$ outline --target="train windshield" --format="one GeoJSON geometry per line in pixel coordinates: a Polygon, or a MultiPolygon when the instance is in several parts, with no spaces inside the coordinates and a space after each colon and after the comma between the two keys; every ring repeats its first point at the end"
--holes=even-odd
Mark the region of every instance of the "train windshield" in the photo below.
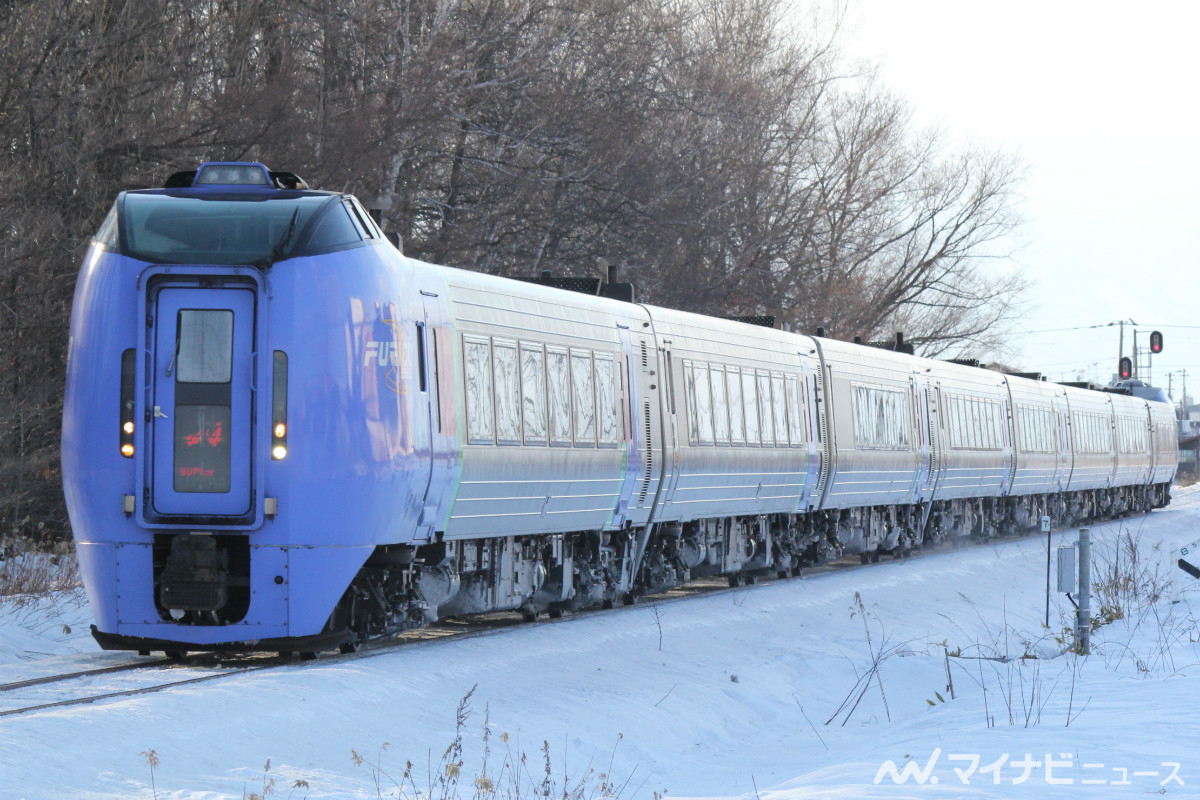
{"type": "Polygon", "coordinates": [[[121,217],[122,253],[140,260],[161,263],[232,265],[278,260],[292,256],[306,224],[320,208],[336,199],[326,195],[256,197],[232,197],[228,195],[190,196],[155,193],[140,194],[131,192],[125,195],[121,217]]]}

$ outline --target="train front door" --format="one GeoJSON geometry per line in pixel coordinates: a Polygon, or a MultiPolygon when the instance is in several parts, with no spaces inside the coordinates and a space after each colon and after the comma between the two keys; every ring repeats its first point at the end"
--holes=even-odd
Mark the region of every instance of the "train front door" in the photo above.
{"type": "Polygon", "coordinates": [[[157,515],[198,517],[243,516],[252,513],[252,427],[255,294],[250,289],[222,289],[191,287],[163,287],[154,299],[153,328],[149,337],[153,345],[149,410],[151,453],[146,469],[149,476],[150,506],[157,515]]]}

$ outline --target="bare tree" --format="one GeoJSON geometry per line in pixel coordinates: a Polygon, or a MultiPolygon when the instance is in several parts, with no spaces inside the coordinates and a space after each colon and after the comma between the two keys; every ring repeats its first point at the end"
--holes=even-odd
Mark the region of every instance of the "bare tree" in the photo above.
{"type": "Polygon", "coordinates": [[[905,105],[868,80],[845,76],[836,50],[837,20],[807,28],[783,0],[357,0],[307,0],[286,4],[255,0],[109,0],[104,3],[12,0],[0,18],[0,220],[0,530],[65,532],[57,453],[69,310],[77,263],[117,191],[158,184],[165,175],[207,159],[257,159],[302,173],[316,186],[354,191],[384,213],[412,256],[498,274],[593,274],[601,261],[618,265],[647,301],[718,315],[769,313],[802,329],[822,324],[838,336],[881,336],[901,328],[929,354],[996,341],[999,324],[1020,296],[1021,280],[1004,267],[999,243],[1011,227],[1016,164],[988,152],[949,153],[936,138],[915,131],[905,105]]]}

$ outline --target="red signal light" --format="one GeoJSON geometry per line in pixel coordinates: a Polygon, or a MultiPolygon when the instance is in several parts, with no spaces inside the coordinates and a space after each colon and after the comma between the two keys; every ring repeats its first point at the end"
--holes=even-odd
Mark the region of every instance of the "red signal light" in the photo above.
{"type": "Polygon", "coordinates": [[[1156,354],[1160,353],[1163,348],[1163,336],[1161,332],[1157,331],[1153,331],[1150,335],[1150,349],[1151,353],[1156,354]]]}
{"type": "Polygon", "coordinates": [[[1121,357],[1119,361],[1119,368],[1118,373],[1121,379],[1128,379],[1132,377],[1132,362],[1130,357],[1121,357]]]}

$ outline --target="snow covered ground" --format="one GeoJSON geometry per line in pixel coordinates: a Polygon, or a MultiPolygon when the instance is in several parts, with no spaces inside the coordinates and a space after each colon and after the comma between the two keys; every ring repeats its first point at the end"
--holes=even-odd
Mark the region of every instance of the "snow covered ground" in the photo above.
{"type": "MultiPolygon", "coordinates": [[[[584,779],[595,798],[604,779],[622,787],[620,798],[835,798],[1200,797],[1200,591],[1168,559],[1170,549],[1200,539],[1200,490],[1180,489],[1172,506],[1151,515],[1093,527],[1095,582],[1113,584],[1093,605],[1093,613],[1125,614],[1097,629],[1092,656],[1061,655],[1070,603],[1052,594],[1049,629],[1044,626],[1046,539],[1033,537],[858,569],[833,568],[796,580],[514,628],[465,640],[433,641],[354,661],[299,663],[145,695],[0,718],[0,798],[244,798],[268,788],[271,798],[413,797],[403,774],[409,760],[417,786],[448,775],[442,753],[456,740],[456,708],[472,689],[461,733],[459,796],[470,797],[490,780],[503,794],[519,781],[523,792],[547,778],[542,743],[547,742],[551,777],[559,791],[584,779]],[[1106,571],[1118,557],[1133,582],[1107,582],[1106,571]],[[1180,603],[1171,603],[1177,573],[1183,578],[1180,603]]],[[[123,661],[129,656],[98,652],[87,633],[89,613],[79,594],[60,596],[34,607],[0,606],[0,682],[123,661]]],[[[1077,530],[1054,535],[1054,546],[1077,539],[1077,530]]]]}

